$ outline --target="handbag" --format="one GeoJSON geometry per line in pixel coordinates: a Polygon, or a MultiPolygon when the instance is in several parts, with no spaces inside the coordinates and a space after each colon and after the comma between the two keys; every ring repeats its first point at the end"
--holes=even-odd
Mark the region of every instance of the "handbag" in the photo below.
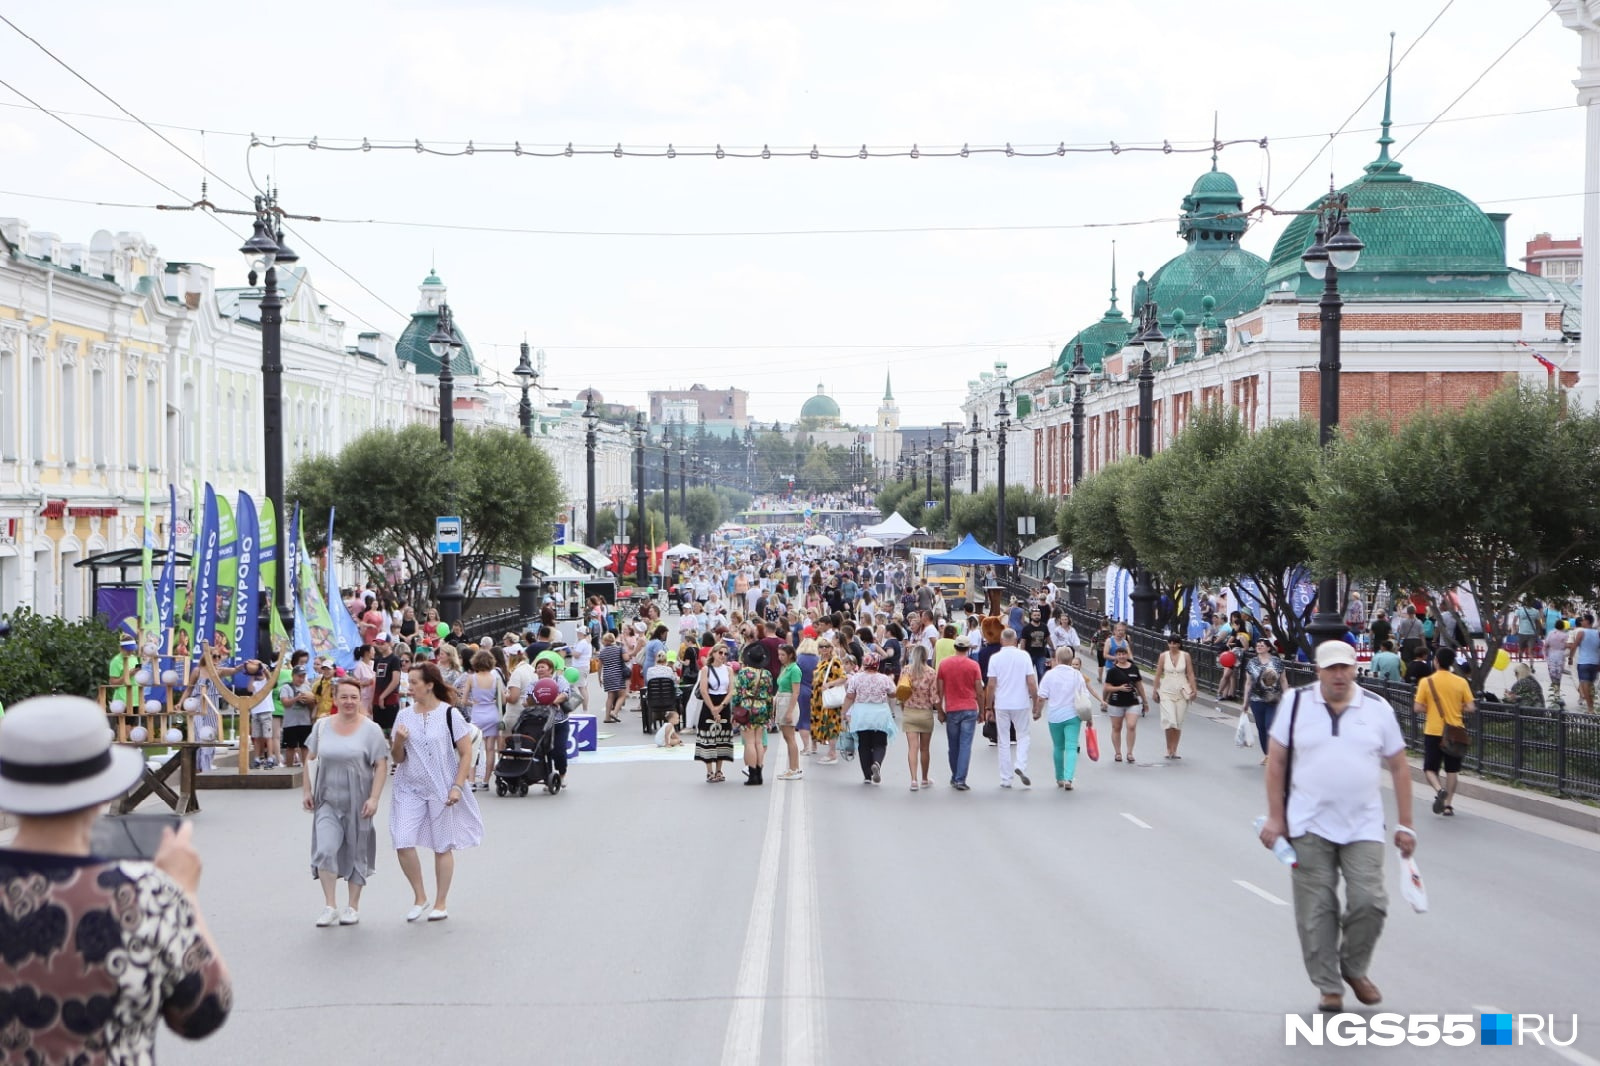
{"type": "Polygon", "coordinates": [[[1254,729],[1250,711],[1246,709],[1239,714],[1234,737],[1235,746],[1242,748],[1249,748],[1253,746],[1255,729],[1254,729]]]}
{"type": "Polygon", "coordinates": [[[1086,686],[1080,689],[1074,701],[1074,708],[1078,716],[1086,722],[1092,722],[1097,703],[1086,686]]]}
{"type": "Polygon", "coordinates": [[[731,718],[734,724],[742,727],[747,726],[750,722],[750,712],[748,708],[740,706],[735,708],[732,712],[731,718]]]}
{"type": "Polygon", "coordinates": [[[895,699],[903,704],[910,698],[913,688],[909,675],[902,677],[897,685],[894,694],[895,699]]]}
{"type": "Polygon", "coordinates": [[[1099,744],[1093,723],[1089,722],[1085,727],[1084,736],[1086,754],[1091,761],[1098,761],[1100,753],[1099,744]]]}
{"type": "MultiPolygon", "coordinates": [[[[1441,739],[1441,751],[1453,758],[1461,758],[1470,752],[1472,739],[1469,730],[1463,725],[1445,722],[1441,739]]],[[[1433,678],[1431,676],[1426,680],[1434,707],[1442,717],[1444,712],[1437,693],[1433,678]]]]}
{"type": "Polygon", "coordinates": [[[829,709],[840,709],[845,705],[846,693],[844,686],[835,686],[824,689],[822,696],[822,707],[829,709]]]}

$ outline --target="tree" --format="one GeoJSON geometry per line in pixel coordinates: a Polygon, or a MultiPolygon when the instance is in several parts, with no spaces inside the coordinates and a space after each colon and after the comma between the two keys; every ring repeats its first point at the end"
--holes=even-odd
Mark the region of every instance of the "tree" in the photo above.
{"type": "Polygon", "coordinates": [[[9,637],[0,641],[0,702],[8,706],[34,695],[60,693],[95,698],[98,685],[106,680],[110,661],[119,651],[119,634],[108,627],[103,616],[70,623],[57,616],[41,615],[24,608],[6,617],[12,628],[9,637]]]}
{"type": "Polygon", "coordinates": [[[694,488],[687,494],[685,519],[689,530],[693,537],[698,539],[708,535],[720,526],[723,520],[722,501],[714,491],[703,488],[694,488]]]}
{"type": "MultiPolygon", "coordinates": [[[[455,513],[463,518],[464,541],[459,574],[466,605],[471,605],[489,564],[517,560],[549,545],[560,503],[560,482],[544,450],[515,431],[498,427],[467,428],[457,434],[454,459],[448,457],[434,427],[423,425],[373,429],[350,443],[339,455],[319,457],[296,465],[285,494],[309,515],[325,515],[331,505],[338,506],[338,532],[346,555],[367,568],[373,580],[383,585],[384,573],[370,561],[379,552],[399,557],[410,572],[408,599],[435,602],[441,571],[435,547],[435,517],[455,513]]],[[[316,550],[325,536],[321,521],[303,522],[309,549],[316,550]]]]}
{"type": "Polygon", "coordinates": [[[1369,422],[1336,443],[1309,493],[1307,542],[1319,564],[1359,575],[1396,575],[1437,591],[1464,585],[1483,611],[1489,653],[1476,666],[1474,685],[1480,688],[1504,639],[1498,620],[1527,596],[1592,597],[1600,583],[1600,413],[1568,410],[1562,397],[1537,387],[1512,387],[1460,410],[1424,412],[1395,430],[1369,422]]]}
{"type": "Polygon", "coordinates": [[[1086,570],[1115,564],[1124,565],[1134,560],[1135,552],[1119,510],[1119,503],[1137,472],[1137,466],[1142,460],[1131,456],[1105,467],[1079,484],[1058,511],[1057,528],[1061,542],[1071,550],[1076,564],[1086,570]]]}
{"type": "MultiPolygon", "coordinates": [[[[948,539],[954,543],[969,534],[982,543],[1002,554],[1011,554],[1019,539],[1015,531],[1017,517],[1034,517],[1041,536],[1050,535],[1057,527],[1058,498],[1047,494],[1032,492],[1021,486],[1014,485],[1006,487],[1006,527],[1002,544],[995,545],[997,509],[997,490],[995,486],[984,487],[976,494],[965,495],[958,500],[952,498],[952,519],[945,532],[948,539]]],[[[942,517],[942,494],[932,513],[942,517]]],[[[936,492],[942,493],[942,488],[936,486],[936,492]]]]}
{"type": "Polygon", "coordinates": [[[618,528],[618,519],[616,511],[611,508],[600,508],[596,510],[595,521],[595,528],[593,532],[593,540],[595,544],[607,543],[615,540],[618,528]]]}

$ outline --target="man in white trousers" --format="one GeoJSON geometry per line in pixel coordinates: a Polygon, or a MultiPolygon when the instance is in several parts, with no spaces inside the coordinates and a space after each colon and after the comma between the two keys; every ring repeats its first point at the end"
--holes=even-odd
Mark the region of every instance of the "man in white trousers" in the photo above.
{"type": "Polygon", "coordinates": [[[1013,777],[1025,787],[1032,787],[1026,771],[1030,746],[1030,724],[1040,713],[1036,707],[1037,677],[1030,655],[1019,647],[1016,630],[1006,627],[1001,636],[1002,647],[992,655],[988,664],[988,681],[985,688],[988,703],[987,717],[995,723],[999,745],[999,771],[1001,788],[1013,788],[1013,777]],[[1008,739],[1008,727],[1014,727],[1016,740],[1015,757],[1008,739]]]}

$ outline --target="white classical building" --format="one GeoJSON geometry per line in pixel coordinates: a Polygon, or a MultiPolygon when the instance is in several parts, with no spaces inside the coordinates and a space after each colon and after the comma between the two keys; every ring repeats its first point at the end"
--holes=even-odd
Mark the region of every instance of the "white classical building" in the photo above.
{"type": "MultiPolygon", "coordinates": [[[[158,543],[166,543],[166,485],[178,486],[180,513],[189,509],[195,483],[211,482],[221,494],[262,493],[260,289],[219,288],[209,265],[165,261],[140,234],[98,232],[87,245],[69,243],[10,218],[0,220],[0,615],[24,607],[73,619],[93,611],[87,577],[75,564],[102,551],[140,546],[146,481],[155,501],[158,543]]],[[[432,273],[423,285],[419,310],[399,339],[368,331],[345,344],[346,327],[320,303],[304,267],[279,268],[283,315],[285,470],[307,456],[337,451],[368,428],[437,421],[437,381],[415,355],[418,334],[423,348],[446,290],[432,273]]],[[[563,408],[539,411],[536,433],[562,476],[565,493],[582,520],[584,448],[581,418],[563,408]]],[[[515,392],[481,381],[469,350],[459,371],[455,411],[460,422],[516,425],[515,392]]],[[[629,485],[625,435],[604,429],[597,468],[602,497],[621,497],[629,485]]]]}

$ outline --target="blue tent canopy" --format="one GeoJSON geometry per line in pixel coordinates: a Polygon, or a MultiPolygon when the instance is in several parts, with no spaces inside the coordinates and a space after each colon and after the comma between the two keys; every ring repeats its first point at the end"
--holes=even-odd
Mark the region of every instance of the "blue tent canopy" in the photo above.
{"type": "Polygon", "coordinates": [[[956,547],[945,553],[927,556],[925,564],[960,565],[964,566],[985,565],[1011,565],[1014,560],[1010,557],[996,554],[978,544],[970,533],[956,547]]]}

